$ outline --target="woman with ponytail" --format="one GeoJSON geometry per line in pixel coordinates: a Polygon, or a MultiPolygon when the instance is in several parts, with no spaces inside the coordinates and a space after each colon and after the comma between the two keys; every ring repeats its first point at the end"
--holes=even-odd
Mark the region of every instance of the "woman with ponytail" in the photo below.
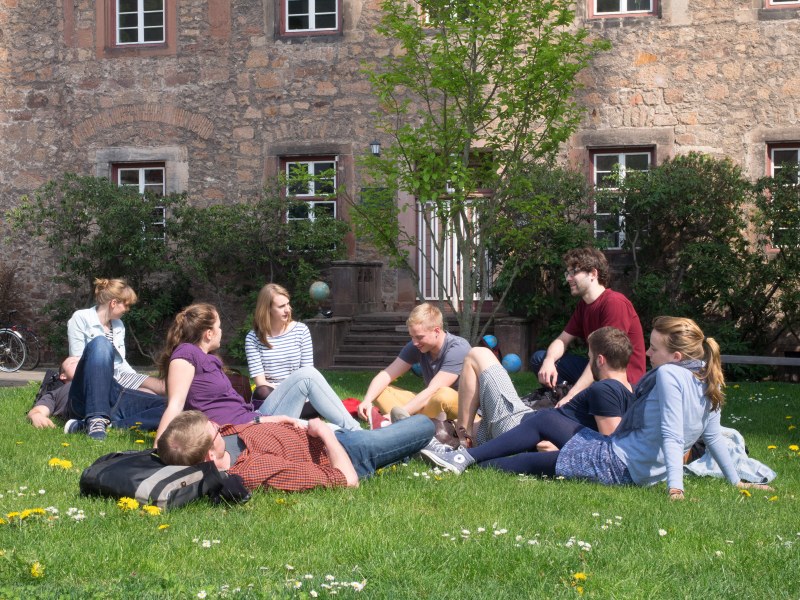
{"type": "Polygon", "coordinates": [[[265,402],[258,410],[234,390],[230,381],[224,372],[221,360],[212,353],[220,347],[222,333],[219,315],[213,305],[200,303],[188,306],[177,314],[168,332],[165,349],[159,360],[160,371],[167,383],[167,406],[156,434],[156,440],[175,416],[185,410],[200,410],[211,420],[219,424],[242,424],[252,422],[293,422],[300,414],[306,396],[320,415],[332,423],[346,429],[360,429],[359,424],[349,415],[338,397],[324,381],[306,381],[306,394],[294,396],[281,403],[265,402]]]}
{"type": "MultiPolygon", "coordinates": [[[[742,488],[772,489],[768,486],[740,481],[721,433],[720,417],[724,399],[724,383],[719,346],[713,338],[706,338],[697,324],[688,318],[662,316],[655,319],[647,352],[652,368],[639,382],[635,390],[635,397],[614,434],[606,437],[588,428],[581,429],[557,452],[534,452],[525,454],[527,461],[522,469],[517,456],[514,472],[589,480],[608,485],[619,484],[653,485],[666,480],[669,499],[684,499],[683,472],[683,456],[699,438],[703,438],[708,449],[730,483],[742,488]]],[[[440,455],[437,464],[456,472],[461,472],[474,461],[469,454],[460,450],[440,455]]],[[[501,459],[495,459],[478,465],[508,470],[501,459]]]]}

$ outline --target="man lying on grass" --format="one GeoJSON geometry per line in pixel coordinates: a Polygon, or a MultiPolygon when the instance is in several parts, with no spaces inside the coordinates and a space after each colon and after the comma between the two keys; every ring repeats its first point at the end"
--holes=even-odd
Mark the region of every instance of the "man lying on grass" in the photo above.
{"type": "Polygon", "coordinates": [[[318,419],[311,419],[306,427],[291,417],[272,416],[268,422],[218,426],[199,411],[190,410],[178,414],[160,436],[157,445],[159,457],[168,465],[192,465],[212,460],[219,469],[241,476],[246,487],[251,490],[260,487],[291,491],[307,490],[317,487],[358,487],[359,480],[371,476],[377,469],[399,461],[417,452],[429,443],[434,434],[434,424],[428,417],[416,415],[382,429],[351,431],[333,428],[318,419]]]}

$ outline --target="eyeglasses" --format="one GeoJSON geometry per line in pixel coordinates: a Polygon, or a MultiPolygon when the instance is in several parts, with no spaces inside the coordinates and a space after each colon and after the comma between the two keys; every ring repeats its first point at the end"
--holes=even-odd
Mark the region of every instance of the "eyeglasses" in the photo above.
{"type": "Polygon", "coordinates": [[[216,439],[220,434],[220,427],[217,423],[213,422],[210,421],[210,422],[212,426],[215,430],[215,434],[212,438],[212,445],[213,445],[216,439]]]}
{"type": "Polygon", "coordinates": [[[578,273],[585,271],[581,269],[567,269],[564,273],[565,278],[575,277],[578,273]]]}

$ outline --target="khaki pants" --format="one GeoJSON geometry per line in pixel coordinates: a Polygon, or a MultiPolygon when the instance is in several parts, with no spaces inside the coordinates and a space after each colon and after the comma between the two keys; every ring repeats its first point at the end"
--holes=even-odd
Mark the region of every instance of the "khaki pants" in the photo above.
{"type": "MultiPolygon", "coordinates": [[[[436,418],[443,410],[446,414],[448,419],[456,419],[458,412],[458,392],[451,387],[441,387],[431,397],[420,413],[431,418],[436,418]]],[[[413,399],[416,393],[389,386],[377,397],[374,403],[382,413],[388,415],[392,408],[396,406],[403,406],[413,399]]]]}

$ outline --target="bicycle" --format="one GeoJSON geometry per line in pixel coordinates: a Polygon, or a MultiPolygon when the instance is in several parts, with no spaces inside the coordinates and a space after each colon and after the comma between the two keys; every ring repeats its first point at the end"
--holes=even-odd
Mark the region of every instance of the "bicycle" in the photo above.
{"type": "Polygon", "coordinates": [[[22,337],[17,331],[8,328],[4,328],[0,330],[0,371],[9,372],[14,372],[19,370],[25,362],[27,353],[25,342],[22,337]]]}
{"type": "Polygon", "coordinates": [[[12,331],[18,334],[22,341],[25,347],[25,357],[21,368],[25,370],[33,370],[39,365],[41,354],[41,344],[37,335],[33,330],[24,325],[13,324],[11,320],[17,311],[13,310],[8,312],[8,322],[4,327],[4,329],[12,331]]]}

